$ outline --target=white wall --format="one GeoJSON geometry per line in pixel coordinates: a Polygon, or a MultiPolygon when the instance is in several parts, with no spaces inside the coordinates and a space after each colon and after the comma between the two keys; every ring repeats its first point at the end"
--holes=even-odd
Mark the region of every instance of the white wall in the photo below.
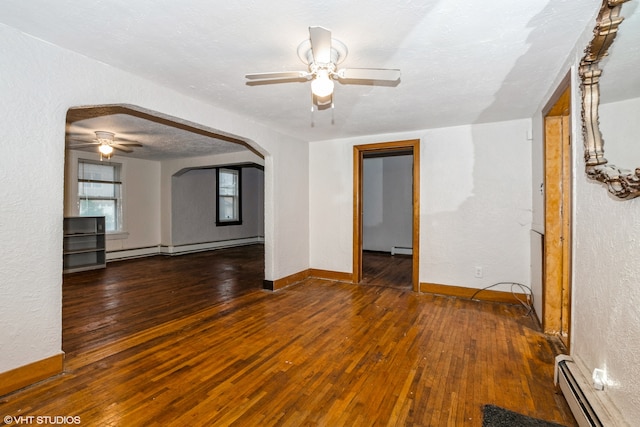
{"type": "MultiPolygon", "coordinates": [[[[604,186],[585,177],[581,150],[577,146],[576,165],[577,172],[576,179],[572,339],[572,353],[580,362],[588,375],[596,368],[606,369],[608,384],[605,390],[606,397],[613,402],[632,426],[640,420],[640,280],[640,198],[622,202],[610,196],[604,186]]],[[[640,167],[638,99],[606,105],[600,117],[601,127],[605,141],[605,157],[616,166],[630,168],[640,167]],[[615,128],[611,111],[616,109],[621,120],[615,128]]]]}
{"type": "Polygon", "coordinates": [[[216,168],[191,169],[182,174],[173,177],[172,194],[172,245],[176,246],[181,245],[212,242],[229,241],[238,239],[264,237],[264,213],[263,196],[264,188],[263,171],[255,167],[242,168],[241,190],[242,225],[216,226],[216,168]]]}
{"type": "MultiPolygon", "coordinates": [[[[248,163],[254,163],[263,166],[266,161],[257,154],[247,150],[237,152],[196,157],[166,160],[162,162],[161,178],[160,181],[162,189],[161,212],[162,221],[161,244],[168,247],[185,243],[183,236],[178,236],[178,240],[174,239],[173,232],[175,220],[173,216],[175,211],[174,178],[177,174],[181,174],[186,170],[196,168],[204,168],[219,165],[226,165],[248,163]]],[[[261,211],[262,217],[262,235],[264,235],[264,185],[261,194],[263,206],[261,211]]]]}
{"type": "Polygon", "coordinates": [[[243,138],[265,155],[265,274],[267,279],[274,280],[308,268],[308,149],[306,143],[274,131],[223,109],[199,101],[130,74],[26,35],[0,23],[0,49],[3,58],[0,62],[0,115],[8,125],[0,127],[0,142],[3,154],[0,159],[0,252],[4,255],[0,268],[0,342],[5,343],[0,360],[0,373],[61,353],[62,220],[63,216],[64,155],[65,118],[69,107],[111,104],[126,104],[243,138]]]}
{"type": "Polygon", "coordinates": [[[363,212],[362,237],[364,250],[368,250],[390,252],[393,246],[412,248],[413,202],[413,192],[412,171],[413,157],[409,155],[385,157],[367,158],[363,160],[363,212]]]}
{"type": "MultiPolygon", "coordinates": [[[[509,281],[528,284],[530,278],[529,257],[529,236],[531,223],[531,148],[527,136],[530,125],[529,119],[506,122],[428,130],[418,132],[318,142],[311,143],[309,148],[310,201],[310,265],[314,268],[343,272],[352,272],[353,145],[411,139],[420,139],[421,154],[420,167],[420,282],[480,288],[502,281],[509,281]],[[474,278],[475,266],[483,267],[483,278],[474,278]]],[[[493,288],[508,291],[510,286],[493,288]]]]}
{"type": "MultiPolygon", "coordinates": [[[[144,160],[114,155],[110,161],[122,164],[121,177],[123,184],[123,228],[122,232],[107,237],[107,252],[127,249],[138,248],[157,247],[160,239],[160,162],[144,160]]],[[[77,216],[79,211],[77,184],[78,159],[99,160],[99,154],[73,150],[67,150],[65,161],[65,177],[64,216],[77,216]]]]}
{"type": "MultiPolygon", "coordinates": [[[[577,68],[586,46],[593,34],[590,23],[550,88],[546,98],[547,101],[568,70],[572,71],[572,88],[573,182],[573,213],[571,354],[588,379],[595,368],[605,369],[608,379],[605,390],[597,395],[606,403],[617,409],[629,425],[636,425],[640,417],[640,309],[640,287],[638,281],[640,270],[638,255],[640,247],[640,199],[620,201],[610,196],[604,186],[588,179],[585,173],[581,117],[581,96],[577,68]]],[[[628,127],[613,131],[603,131],[606,158],[611,151],[613,160],[625,159],[637,151],[638,132],[628,127]]],[[[543,145],[541,107],[534,116],[534,132],[533,153],[540,152],[543,145]]],[[[544,207],[534,196],[533,203],[536,217],[541,217],[544,207]]],[[[534,170],[542,168],[542,158],[534,154],[534,170]]],[[[625,124],[637,125],[637,113],[635,118],[628,119],[625,124]]],[[[622,161],[627,168],[640,165],[622,161]]],[[[604,107],[604,116],[610,114],[604,107]]]]}
{"type": "Polygon", "coordinates": [[[575,232],[572,325],[572,354],[582,362],[587,375],[596,368],[605,369],[608,377],[608,386],[605,393],[613,400],[629,422],[640,420],[640,288],[638,279],[640,275],[640,263],[637,256],[640,251],[640,199],[625,201],[613,200],[602,185],[588,181],[584,175],[579,175],[577,181],[575,232]]]}
{"type": "MultiPolygon", "coordinates": [[[[531,169],[530,144],[526,136],[530,125],[529,119],[506,122],[465,126],[427,131],[423,139],[421,161],[421,195],[420,282],[481,288],[505,281],[529,285],[530,273],[529,265],[531,214],[531,169]],[[474,277],[475,267],[482,267],[483,278],[474,277]]],[[[492,289],[510,291],[510,286],[499,286],[492,289]]]]}
{"type": "Polygon", "coordinates": [[[544,206],[545,202],[544,185],[544,151],[543,142],[544,123],[541,111],[532,118],[532,128],[531,132],[532,138],[531,150],[532,162],[532,186],[531,190],[532,198],[532,230],[530,236],[531,260],[530,258],[531,272],[530,285],[532,289],[534,306],[534,310],[540,322],[542,321],[543,306],[543,252],[545,227],[544,206]]]}

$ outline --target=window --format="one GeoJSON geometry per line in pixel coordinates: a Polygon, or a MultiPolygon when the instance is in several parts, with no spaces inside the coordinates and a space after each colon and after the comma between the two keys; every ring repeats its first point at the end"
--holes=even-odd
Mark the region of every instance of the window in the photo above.
{"type": "Polygon", "coordinates": [[[101,163],[80,159],[78,163],[78,184],[79,216],[105,216],[105,224],[107,232],[112,232],[121,231],[122,225],[121,214],[122,210],[121,189],[122,184],[120,178],[121,165],[116,163],[101,163]]]}
{"type": "Polygon", "coordinates": [[[217,199],[216,222],[217,226],[230,225],[238,225],[242,224],[241,209],[241,169],[237,168],[217,168],[217,199]]]}

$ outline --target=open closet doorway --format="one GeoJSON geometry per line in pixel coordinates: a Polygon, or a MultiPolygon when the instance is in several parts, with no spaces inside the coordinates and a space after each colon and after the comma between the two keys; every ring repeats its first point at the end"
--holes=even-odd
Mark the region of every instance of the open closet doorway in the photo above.
{"type": "Polygon", "coordinates": [[[418,263],[419,259],[419,140],[410,140],[354,146],[354,197],[353,282],[358,283],[381,284],[419,291],[418,263]]]}
{"type": "Polygon", "coordinates": [[[543,304],[542,325],[545,333],[556,336],[560,339],[566,348],[570,349],[571,297],[571,217],[572,213],[571,170],[572,161],[571,148],[571,121],[570,110],[571,91],[570,80],[566,79],[556,92],[549,105],[544,111],[544,163],[545,185],[545,216],[543,284],[543,304]]]}

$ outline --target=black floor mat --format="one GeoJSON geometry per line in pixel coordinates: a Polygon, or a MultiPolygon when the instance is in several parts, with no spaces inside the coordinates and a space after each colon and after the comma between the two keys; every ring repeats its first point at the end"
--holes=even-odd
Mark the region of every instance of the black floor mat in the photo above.
{"type": "Polygon", "coordinates": [[[493,405],[485,405],[483,408],[483,427],[563,427],[562,425],[555,423],[533,418],[493,405]]]}

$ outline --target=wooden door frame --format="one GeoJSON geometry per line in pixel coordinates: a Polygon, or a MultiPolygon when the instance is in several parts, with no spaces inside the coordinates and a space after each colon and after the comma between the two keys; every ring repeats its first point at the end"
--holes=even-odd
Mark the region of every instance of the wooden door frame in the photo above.
{"type": "Polygon", "coordinates": [[[570,116],[571,112],[571,90],[570,79],[565,79],[543,113],[544,123],[544,140],[545,212],[544,219],[545,225],[543,266],[543,302],[542,325],[545,333],[558,336],[566,347],[570,348],[571,310],[571,256],[572,244],[571,229],[572,207],[572,161],[570,116]]]}
{"type": "Polygon", "coordinates": [[[398,151],[411,150],[413,155],[412,208],[413,223],[412,228],[412,287],[415,292],[419,292],[419,235],[420,191],[420,140],[416,139],[360,145],[353,146],[353,184],[353,283],[359,283],[362,279],[362,224],[363,204],[362,200],[363,186],[363,162],[365,154],[382,154],[386,152],[391,154],[398,151]]]}

